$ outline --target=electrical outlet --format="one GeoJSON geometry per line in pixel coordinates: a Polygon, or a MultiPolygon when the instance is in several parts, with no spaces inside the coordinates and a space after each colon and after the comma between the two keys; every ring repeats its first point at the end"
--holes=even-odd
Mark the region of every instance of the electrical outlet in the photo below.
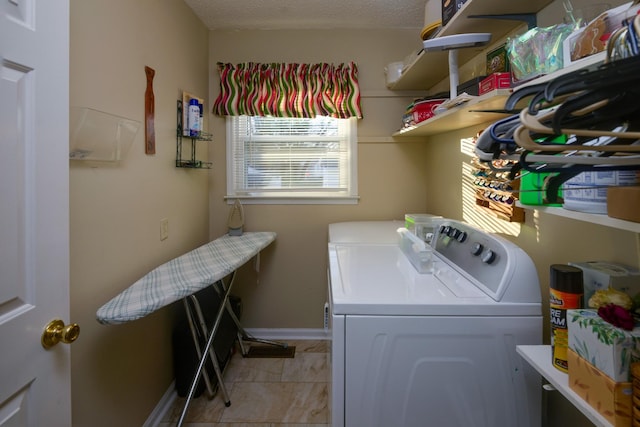
{"type": "Polygon", "coordinates": [[[164,218],[166,219],[161,219],[160,224],[160,240],[162,241],[167,239],[169,234],[169,226],[168,219],[164,218]]]}
{"type": "Polygon", "coordinates": [[[329,320],[330,312],[329,303],[325,302],[323,309],[323,326],[325,330],[328,330],[330,325],[329,324],[329,320]]]}

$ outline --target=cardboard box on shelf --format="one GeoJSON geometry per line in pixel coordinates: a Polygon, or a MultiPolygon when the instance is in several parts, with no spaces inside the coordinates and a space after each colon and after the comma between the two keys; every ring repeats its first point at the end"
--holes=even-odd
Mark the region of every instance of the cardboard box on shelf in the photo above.
{"type": "Polygon", "coordinates": [[[610,217],[635,222],[640,222],[640,187],[634,186],[629,186],[627,187],[611,187],[607,189],[607,215],[610,217]]]}
{"type": "Polygon", "coordinates": [[[459,94],[466,93],[472,96],[479,96],[479,83],[487,77],[485,76],[479,76],[462,83],[457,86],[457,93],[459,94]]]}
{"type": "Polygon", "coordinates": [[[415,103],[412,110],[413,118],[414,123],[417,124],[423,121],[427,120],[431,118],[435,115],[435,109],[447,99],[443,98],[437,98],[435,99],[431,99],[420,101],[415,103]]]}
{"type": "Polygon", "coordinates": [[[569,348],[568,353],[568,375],[569,387],[615,427],[632,427],[632,382],[615,382],[569,348]]]}
{"type": "Polygon", "coordinates": [[[630,378],[630,365],[640,359],[640,327],[635,327],[631,332],[614,326],[599,317],[595,309],[573,309],[567,311],[567,320],[569,340],[569,348],[615,382],[628,382],[630,378]]]}
{"type": "Polygon", "coordinates": [[[451,19],[467,0],[442,0],[442,26],[444,27],[451,19]]]}
{"type": "Polygon", "coordinates": [[[506,72],[510,72],[508,57],[505,44],[487,53],[486,58],[486,74],[489,75],[495,73],[506,72]]]}
{"type": "Polygon", "coordinates": [[[511,79],[511,74],[508,72],[501,72],[499,73],[494,73],[490,75],[481,81],[479,87],[479,95],[482,95],[496,89],[510,88],[512,84],[511,79]]]}

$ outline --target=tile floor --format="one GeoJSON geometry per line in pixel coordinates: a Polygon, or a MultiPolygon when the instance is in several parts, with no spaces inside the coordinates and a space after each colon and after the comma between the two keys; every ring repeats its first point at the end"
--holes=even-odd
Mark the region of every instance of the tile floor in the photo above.
{"type": "MultiPolygon", "coordinates": [[[[329,403],[329,373],[328,364],[330,341],[288,340],[289,345],[296,347],[295,358],[243,358],[238,351],[232,357],[224,374],[225,384],[232,405],[225,407],[220,392],[210,401],[205,393],[191,402],[183,427],[326,427],[330,425],[329,403]]],[[[185,399],[179,397],[159,427],[168,427],[175,426],[180,416],[185,399]]]]}

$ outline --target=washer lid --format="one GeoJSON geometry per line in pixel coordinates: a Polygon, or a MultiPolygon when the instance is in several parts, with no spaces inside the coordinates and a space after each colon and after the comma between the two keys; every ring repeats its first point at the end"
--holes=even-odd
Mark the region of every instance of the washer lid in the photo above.
{"type": "Polygon", "coordinates": [[[540,304],[524,304],[498,303],[440,259],[435,258],[433,274],[422,274],[418,273],[397,245],[373,244],[364,245],[342,244],[329,244],[329,254],[332,310],[334,314],[375,315],[476,315],[481,316],[540,315],[540,304]]]}
{"type": "Polygon", "coordinates": [[[386,221],[361,221],[345,222],[329,224],[329,243],[380,243],[397,244],[398,240],[397,228],[404,227],[404,222],[397,220],[390,220],[386,221]]]}

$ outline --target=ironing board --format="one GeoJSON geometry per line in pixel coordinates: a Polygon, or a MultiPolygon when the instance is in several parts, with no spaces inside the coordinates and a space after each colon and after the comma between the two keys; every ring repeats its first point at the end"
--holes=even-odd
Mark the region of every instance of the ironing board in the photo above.
{"type": "Polygon", "coordinates": [[[241,340],[256,341],[286,347],[286,344],[255,338],[247,334],[242,327],[229,302],[229,297],[236,270],[259,253],[263,249],[275,240],[276,232],[245,232],[239,236],[225,235],[168,262],[152,270],[128,288],[98,309],[97,314],[98,322],[109,325],[120,324],[139,319],[180,299],[183,301],[199,361],[178,425],[182,425],[201,374],[205,381],[209,394],[212,398],[214,393],[204,366],[208,355],[211,359],[226,406],[231,404],[223,382],[222,373],[212,345],[225,310],[230,315],[238,328],[238,336],[242,353],[246,354],[241,340]],[[208,286],[214,286],[223,297],[213,325],[209,332],[197,299],[194,294],[208,286]],[[206,338],[206,345],[201,349],[199,336],[206,338]]]}
{"type": "Polygon", "coordinates": [[[275,240],[276,234],[272,232],[245,232],[239,236],[225,235],[168,262],[151,271],[128,288],[97,310],[97,321],[103,324],[120,324],[139,319],[161,308],[190,295],[214,283],[235,271],[275,240]]]}

